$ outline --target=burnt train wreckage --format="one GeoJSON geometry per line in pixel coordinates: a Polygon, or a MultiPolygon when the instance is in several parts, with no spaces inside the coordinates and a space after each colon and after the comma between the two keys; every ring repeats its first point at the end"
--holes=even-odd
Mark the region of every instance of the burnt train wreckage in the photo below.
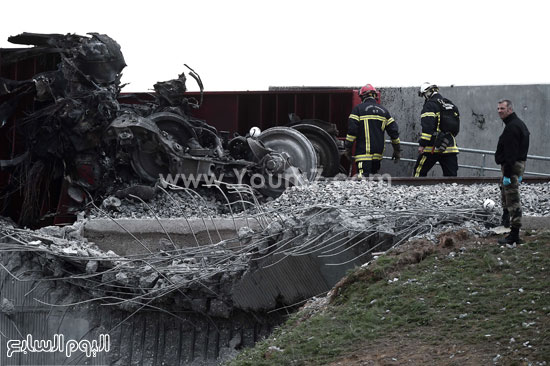
{"type": "Polygon", "coordinates": [[[268,196],[277,196],[288,186],[314,179],[318,174],[333,176],[338,173],[342,151],[335,126],[320,120],[302,120],[293,115],[286,127],[272,127],[255,136],[234,136],[228,139],[228,133],[220,133],[212,126],[192,115],[201,105],[203,87],[200,77],[188,66],[189,73],[200,86],[201,100],[186,96],[186,78],[183,72],[177,79],[155,83],[153,99],[143,100],[133,95],[121,95],[120,74],[126,65],[119,44],[106,35],[91,33],[87,36],[25,33],[8,38],[11,43],[35,46],[18,49],[2,58],[2,63],[15,62],[35,54],[54,53],[60,55],[57,70],[40,73],[27,80],[18,81],[0,78],[1,96],[0,118],[4,125],[10,118],[17,118],[17,134],[23,137],[24,147],[18,156],[1,162],[3,167],[14,171],[6,195],[17,192],[23,197],[21,224],[34,224],[39,217],[36,206],[37,182],[47,183],[62,178],[69,183],[65,188],[75,210],[87,200],[95,200],[113,194],[130,185],[139,185],[143,190],[165,179],[173,184],[183,177],[210,182],[218,179],[228,183],[250,183],[255,178],[262,178],[257,191],[268,196]],[[32,110],[23,116],[13,116],[20,109],[17,104],[32,97],[32,110]]]}
{"type": "MultiPolygon", "coordinates": [[[[258,228],[243,225],[234,236],[215,243],[201,245],[192,231],[197,246],[179,246],[164,232],[168,239],[158,240],[157,250],[137,254],[134,246],[123,256],[81,240],[82,221],[62,228],[51,226],[33,232],[2,224],[2,237],[14,240],[3,244],[0,253],[21,252],[3,264],[17,276],[32,273],[63,283],[56,292],[44,289],[44,301],[74,305],[72,290],[70,299],[62,296],[66,286],[81,287],[83,303],[91,299],[105,305],[118,306],[123,312],[92,308],[86,314],[86,334],[105,329],[112,333],[117,351],[107,355],[104,364],[195,364],[198,359],[211,360],[221,357],[223,347],[231,349],[251,345],[281,320],[278,310],[287,311],[306,298],[327,292],[353,267],[364,264],[375,251],[384,251],[418,234],[453,221],[461,222],[481,215],[468,207],[460,210],[438,202],[436,207],[415,211],[394,209],[409,206],[404,200],[382,199],[386,205],[379,209],[379,196],[364,205],[339,206],[338,199],[357,202],[364,199],[364,187],[355,187],[355,193],[336,182],[333,187],[322,186],[316,191],[289,191],[287,204],[259,215],[258,228]],[[311,195],[330,205],[304,205],[311,195]],[[135,316],[131,323],[127,312],[135,316]]],[[[90,36],[23,34],[9,39],[14,43],[30,44],[36,47],[10,52],[2,61],[23,59],[33,53],[53,52],[59,55],[58,70],[34,75],[32,79],[20,81],[0,79],[0,123],[12,123],[24,142],[12,159],[0,161],[2,167],[12,171],[12,197],[23,191],[24,208],[32,210],[38,183],[48,185],[56,179],[68,182],[67,193],[76,204],[130,193],[143,197],[153,192],[159,178],[184,174],[212,182],[212,177],[231,183],[262,177],[281,177],[289,184],[299,184],[303,178],[313,179],[321,166],[323,176],[335,175],[339,170],[340,148],[330,124],[317,120],[301,121],[294,116],[287,126],[267,129],[258,136],[235,136],[230,139],[205,122],[191,116],[203,103],[187,94],[184,73],[177,79],[155,84],[155,95],[146,100],[120,94],[120,74],[125,64],[119,45],[107,36],[96,34],[90,36]],[[20,115],[25,98],[34,104],[26,115],[20,115]]],[[[22,291],[21,284],[6,275],[2,284],[4,297],[19,293],[39,297],[34,283],[22,291]]],[[[275,184],[258,187],[261,193],[273,196],[280,194],[283,188],[275,184]]],[[[77,337],[76,323],[64,311],[63,318],[77,337]]],[[[38,311],[32,306],[37,319],[56,310],[38,311]]],[[[27,224],[39,218],[34,211],[26,215],[27,224]]],[[[0,321],[9,321],[9,330],[18,323],[7,317],[0,317],[0,321]]],[[[192,77],[203,87],[197,74],[189,68],[192,77]]],[[[24,301],[2,302],[4,308],[24,301]]],[[[37,281],[44,286],[55,281],[37,281]]],[[[123,247],[117,239],[115,245],[123,247]]]]}

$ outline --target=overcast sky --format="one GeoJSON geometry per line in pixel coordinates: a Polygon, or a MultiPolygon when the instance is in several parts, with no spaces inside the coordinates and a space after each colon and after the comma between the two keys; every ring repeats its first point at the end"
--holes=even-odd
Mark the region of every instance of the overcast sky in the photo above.
{"type": "MultiPolygon", "coordinates": [[[[24,32],[45,33],[74,33],[82,35],[91,32],[107,34],[119,43],[128,66],[123,70],[122,83],[130,83],[123,91],[147,91],[158,81],[176,78],[189,65],[201,76],[206,91],[249,90],[266,90],[271,86],[355,86],[371,83],[376,86],[417,86],[426,80],[441,85],[478,85],[550,83],[550,8],[545,0],[502,1],[466,0],[458,1],[428,0],[322,1],[299,0],[255,1],[249,0],[142,1],[10,0],[2,4],[0,47],[16,47],[7,41],[7,37],[24,32]]],[[[199,90],[191,78],[187,83],[189,90],[199,90]]]]}

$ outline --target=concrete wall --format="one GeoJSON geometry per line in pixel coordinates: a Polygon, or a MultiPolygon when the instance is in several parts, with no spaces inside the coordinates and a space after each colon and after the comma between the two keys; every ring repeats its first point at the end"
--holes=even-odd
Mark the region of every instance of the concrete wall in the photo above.
{"type": "MultiPolygon", "coordinates": [[[[550,85],[544,85],[512,85],[440,87],[441,94],[455,102],[461,113],[461,132],[457,138],[458,146],[462,147],[495,151],[499,135],[505,127],[497,113],[497,101],[503,99],[508,99],[513,102],[514,110],[517,114],[527,125],[531,133],[529,155],[550,156],[550,85]]],[[[418,87],[408,87],[406,88],[380,88],[381,94],[381,103],[388,108],[400,127],[402,141],[418,142],[421,133],[420,114],[424,99],[417,96],[418,87]]],[[[396,176],[403,176],[412,175],[414,162],[401,162],[397,165],[385,160],[382,165],[381,173],[389,173],[396,176]]],[[[530,160],[527,163],[527,171],[550,173],[550,162],[530,160]]],[[[480,155],[463,152],[459,156],[459,164],[472,165],[481,165],[483,159],[480,155]]],[[[481,175],[480,171],[466,168],[459,168],[459,176],[476,176],[481,175]]],[[[412,159],[416,159],[416,147],[403,147],[403,157],[412,159]]],[[[432,176],[442,176],[441,169],[437,164],[428,175],[432,176]]],[[[486,156],[487,166],[498,168],[492,155],[486,156]]],[[[499,173],[485,171],[486,176],[498,175],[499,173]]],[[[391,156],[391,147],[388,147],[385,154],[391,156]]]]}

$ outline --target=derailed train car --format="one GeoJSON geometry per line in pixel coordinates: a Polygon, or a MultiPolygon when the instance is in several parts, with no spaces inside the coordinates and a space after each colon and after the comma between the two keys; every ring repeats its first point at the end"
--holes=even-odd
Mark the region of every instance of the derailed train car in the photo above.
{"type": "Polygon", "coordinates": [[[204,182],[246,183],[254,185],[259,193],[277,197],[286,187],[314,179],[318,175],[333,176],[340,171],[341,144],[336,126],[319,119],[301,120],[293,114],[287,125],[268,128],[257,136],[222,133],[204,120],[194,117],[202,103],[202,83],[200,77],[189,67],[189,73],[201,87],[201,93],[187,93],[185,72],[173,80],[155,83],[153,96],[121,95],[120,76],[126,64],[119,45],[108,36],[92,32],[88,36],[24,33],[10,38],[9,42],[35,46],[2,53],[2,65],[17,64],[37,55],[51,55],[50,64],[56,64],[56,68],[17,79],[0,78],[1,96],[0,118],[4,132],[2,158],[2,215],[10,216],[23,225],[35,226],[48,217],[56,217],[80,209],[86,202],[100,199],[133,185],[184,184],[193,180],[204,182]]]}

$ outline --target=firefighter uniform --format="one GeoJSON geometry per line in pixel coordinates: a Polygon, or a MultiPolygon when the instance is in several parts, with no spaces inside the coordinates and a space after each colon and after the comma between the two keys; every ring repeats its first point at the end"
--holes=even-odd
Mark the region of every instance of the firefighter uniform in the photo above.
{"type": "Polygon", "coordinates": [[[441,104],[437,101],[444,98],[438,93],[434,93],[424,104],[421,114],[421,122],[422,132],[419,145],[424,147],[423,153],[419,155],[414,168],[413,175],[415,177],[426,176],[430,169],[438,162],[440,163],[444,176],[457,176],[458,166],[458,161],[457,156],[459,151],[457,146],[455,137],[451,134],[447,134],[448,138],[447,148],[442,151],[434,146],[437,136],[443,132],[440,129],[440,120],[441,104]]]}
{"type": "Polygon", "coordinates": [[[397,147],[400,142],[398,124],[391,116],[388,110],[382,106],[376,103],[375,98],[366,98],[362,103],[354,107],[348,119],[348,132],[346,138],[346,147],[348,151],[351,150],[351,146],[356,142],[355,153],[354,158],[357,165],[359,177],[366,176],[370,174],[376,174],[379,170],[385,147],[384,131],[386,130],[391,139],[391,143],[397,147]]]}

